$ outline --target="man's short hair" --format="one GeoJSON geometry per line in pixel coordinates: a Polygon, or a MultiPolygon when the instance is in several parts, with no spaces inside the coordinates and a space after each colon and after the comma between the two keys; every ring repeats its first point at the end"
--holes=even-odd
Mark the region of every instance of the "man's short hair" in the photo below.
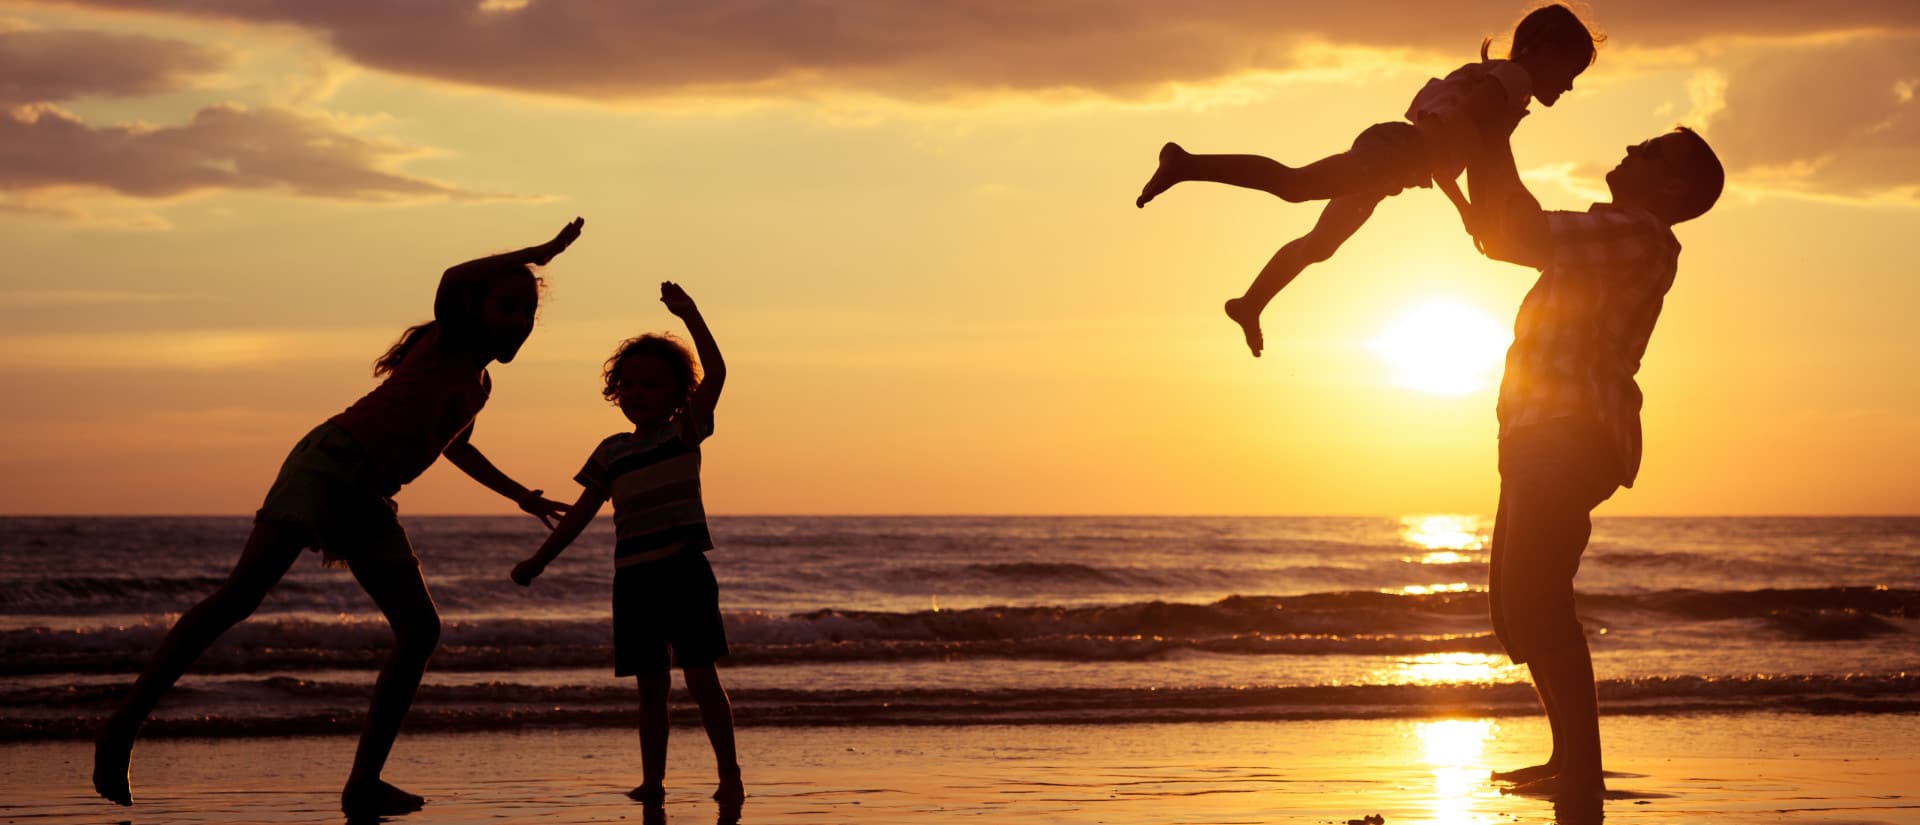
{"type": "Polygon", "coordinates": [[[1685,126],[1676,126],[1671,134],[1680,136],[1681,140],[1673,141],[1682,148],[1676,155],[1668,158],[1668,164],[1687,184],[1687,189],[1666,205],[1669,220],[1674,223],[1687,221],[1706,213],[1716,202],[1724,187],[1725,171],[1715,152],[1697,132],[1685,126]]]}

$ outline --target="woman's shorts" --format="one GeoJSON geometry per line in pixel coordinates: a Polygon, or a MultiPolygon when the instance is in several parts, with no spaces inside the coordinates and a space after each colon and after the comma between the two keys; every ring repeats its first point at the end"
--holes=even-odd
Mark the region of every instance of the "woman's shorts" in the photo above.
{"type": "Polygon", "coordinates": [[[1366,166],[1370,179],[1378,181],[1380,189],[1388,194],[1395,194],[1407,188],[1431,186],[1432,159],[1420,129],[1407,121],[1377,123],[1362,131],[1355,139],[1348,153],[1366,166]]]}
{"type": "Polygon", "coordinates": [[[660,560],[617,569],[612,594],[616,676],[664,672],[676,664],[682,668],[712,665],[729,653],[728,645],[719,606],[717,582],[704,552],[688,550],[660,560]]]}
{"type": "Polygon", "coordinates": [[[418,565],[418,560],[405,532],[397,520],[397,507],[390,494],[378,487],[376,471],[363,449],[345,430],[330,422],[323,422],[302,439],[288,455],[256,516],[256,522],[268,521],[303,531],[309,546],[321,551],[327,566],[374,564],[418,565]]]}

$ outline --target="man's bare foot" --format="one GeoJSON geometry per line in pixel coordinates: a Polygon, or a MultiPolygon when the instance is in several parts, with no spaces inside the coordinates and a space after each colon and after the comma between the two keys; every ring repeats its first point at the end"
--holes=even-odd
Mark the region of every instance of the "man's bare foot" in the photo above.
{"type": "Polygon", "coordinates": [[[1599,798],[1606,793],[1604,782],[1598,771],[1589,773],[1583,772],[1565,772],[1501,790],[1503,794],[1519,795],[1565,800],[1599,798]]]}
{"type": "Polygon", "coordinates": [[[1260,357],[1264,343],[1263,335],[1259,323],[1260,313],[1245,298],[1229,299],[1225,304],[1225,313],[1241,327],[1247,344],[1254,357],[1260,357]]]}
{"type": "Polygon", "coordinates": [[[1550,759],[1547,763],[1506,771],[1492,771],[1490,777],[1493,781],[1508,782],[1519,784],[1525,784],[1556,775],[1559,771],[1558,766],[1550,759]]]}
{"type": "Polygon", "coordinates": [[[743,802],[745,795],[744,786],[741,778],[738,774],[728,777],[723,777],[716,791],[713,795],[714,800],[724,805],[736,805],[743,802]]]}
{"type": "Polygon", "coordinates": [[[664,788],[662,784],[657,782],[648,782],[638,786],[629,791],[627,795],[635,801],[647,804],[660,804],[664,802],[664,788]]]}
{"type": "Polygon", "coordinates": [[[1136,200],[1136,208],[1143,207],[1155,197],[1177,183],[1182,181],[1187,161],[1192,156],[1175,143],[1168,142],[1160,149],[1157,169],[1143,188],[1141,194],[1136,200]]]}
{"type": "Polygon", "coordinates": [[[132,806],[130,786],[129,767],[132,739],[104,730],[96,741],[92,777],[94,788],[99,795],[121,806],[132,806]]]}
{"type": "Polygon", "coordinates": [[[424,797],[402,790],[380,779],[368,783],[348,785],[341,793],[341,807],[343,812],[352,817],[391,816],[412,813],[422,809],[426,801],[424,797]]]}

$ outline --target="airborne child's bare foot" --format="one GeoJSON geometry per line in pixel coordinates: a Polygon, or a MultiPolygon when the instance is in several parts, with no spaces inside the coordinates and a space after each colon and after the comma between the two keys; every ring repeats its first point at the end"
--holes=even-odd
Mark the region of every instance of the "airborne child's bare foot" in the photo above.
{"type": "Polygon", "coordinates": [[[1136,200],[1136,208],[1143,207],[1155,197],[1177,183],[1183,181],[1187,162],[1191,155],[1175,143],[1169,142],[1164,144],[1159,153],[1158,167],[1143,188],[1141,194],[1136,200]]]}
{"type": "Polygon", "coordinates": [[[341,806],[344,813],[354,817],[403,815],[421,810],[425,804],[425,798],[398,788],[382,780],[375,780],[370,783],[346,786],[341,793],[341,806]]]}
{"type": "Polygon", "coordinates": [[[1259,322],[1261,312],[1245,298],[1229,299],[1224,306],[1226,314],[1241,327],[1246,342],[1253,356],[1258,358],[1262,353],[1264,341],[1259,322]]]}
{"type": "Polygon", "coordinates": [[[1492,771],[1490,777],[1493,781],[1508,782],[1523,785],[1557,775],[1560,768],[1550,759],[1547,763],[1506,771],[1492,771]]]}
{"type": "Polygon", "coordinates": [[[104,730],[96,741],[92,779],[94,788],[99,795],[121,806],[132,806],[129,773],[129,764],[132,738],[124,738],[104,730]]]}
{"type": "Polygon", "coordinates": [[[647,804],[660,804],[664,802],[664,788],[662,784],[655,782],[650,782],[637,786],[626,794],[635,801],[647,804]]]}

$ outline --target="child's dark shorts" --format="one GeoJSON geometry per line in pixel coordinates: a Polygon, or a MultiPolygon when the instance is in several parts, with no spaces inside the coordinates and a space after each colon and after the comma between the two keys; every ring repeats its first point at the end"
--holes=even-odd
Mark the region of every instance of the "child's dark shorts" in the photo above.
{"type": "Polygon", "coordinates": [[[712,665],[730,653],[719,607],[717,582],[704,552],[690,550],[659,560],[617,569],[612,594],[616,676],[663,672],[676,665],[682,668],[712,665]]]}
{"type": "Polygon", "coordinates": [[[1397,193],[1407,188],[1431,186],[1431,161],[1425,138],[1417,127],[1405,121],[1377,123],[1362,131],[1353,142],[1348,154],[1365,164],[1370,178],[1378,183],[1379,188],[1390,193],[1397,193]]]}
{"type": "Polygon", "coordinates": [[[256,515],[256,521],[268,521],[300,531],[309,547],[320,550],[327,566],[361,566],[366,564],[417,566],[419,562],[399,520],[391,490],[383,489],[376,468],[358,442],[341,427],[326,421],[307,434],[289,453],[256,515]]]}

